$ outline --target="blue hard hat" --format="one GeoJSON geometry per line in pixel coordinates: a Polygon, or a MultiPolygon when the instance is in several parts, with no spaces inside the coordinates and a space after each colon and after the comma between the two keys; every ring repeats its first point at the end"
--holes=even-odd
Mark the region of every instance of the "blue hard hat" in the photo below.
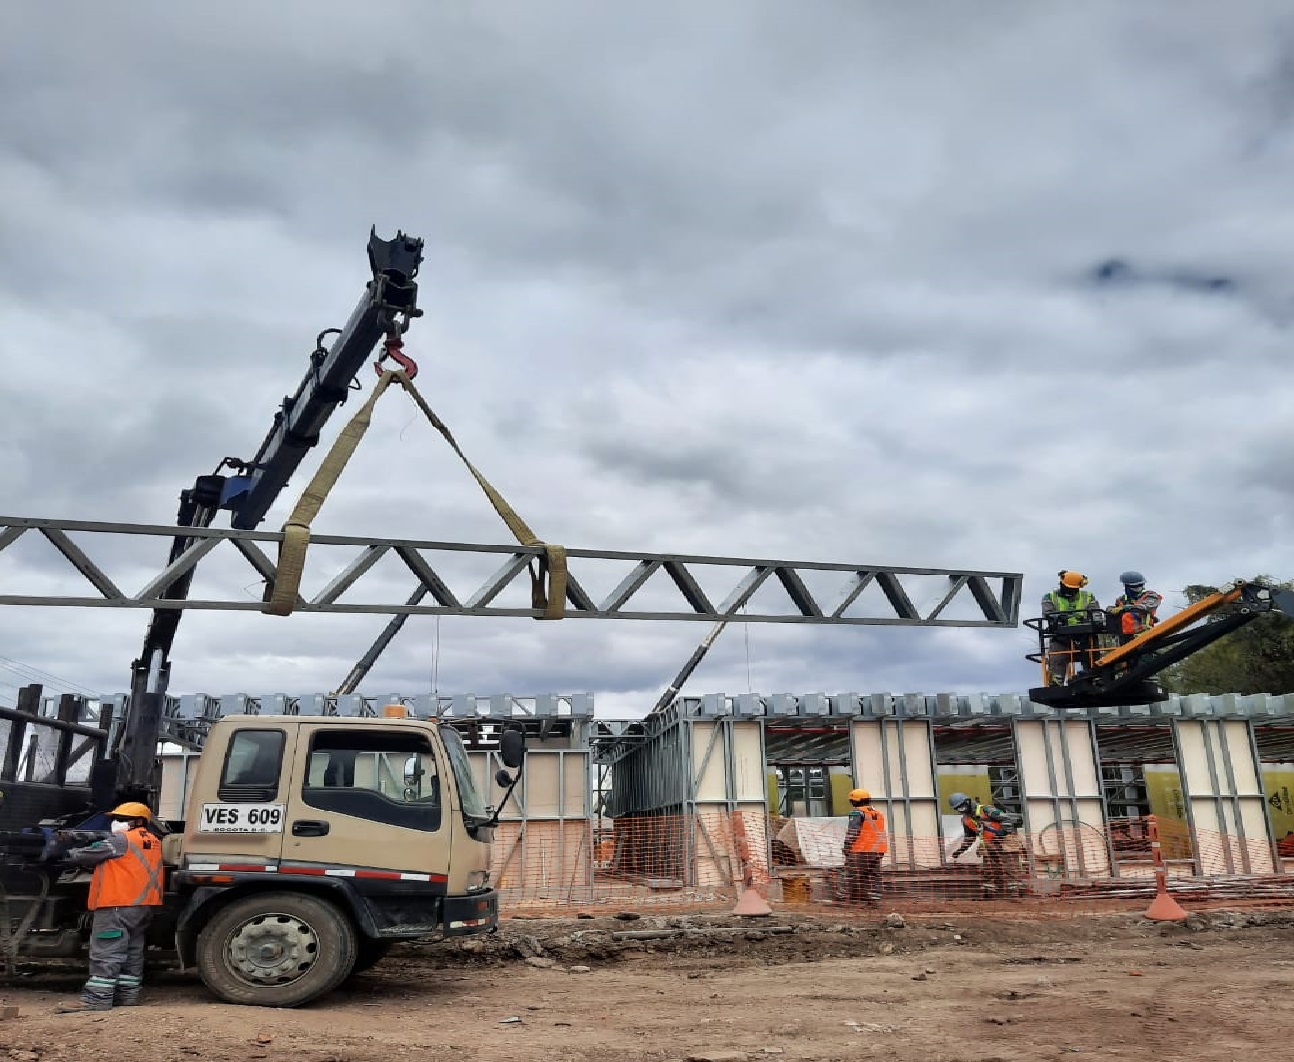
{"type": "Polygon", "coordinates": [[[1140,586],[1145,584],[1146,580],[1143,574],[1134,570],[1124,571],[1120,576],[1120,582],[1126,586],[1140,586]]]}

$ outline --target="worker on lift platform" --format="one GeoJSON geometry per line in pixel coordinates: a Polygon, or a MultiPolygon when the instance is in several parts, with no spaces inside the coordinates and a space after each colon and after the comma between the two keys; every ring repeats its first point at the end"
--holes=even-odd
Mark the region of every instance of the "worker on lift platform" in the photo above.
{"type": "Polygon", "coordinates": [[[1120,580],[1123,585],[1123,592],[1109,611],[1116,619],[1120,644],[1125,644],[1151,628],[1158,622],[1157,611],[1163,600],[1160,594],[1147,588],[1145,577],[1139,571],[1132,570],[1121,573],[1120,580]]]}
{"type": "Polygon", "coordinates": [[[1080,628],[1086,628],[1091,620],[1089,611],[1101,608],[1095,595],[1085,589],[1088,583],[1087,577],[1075,571],[1063,570],[1058,573],[1059,585],[1042,597],[1042,616],[1050,635],[1047,658],[1049,684],[1063,684],[1074,670],[1090,666],[1098,645],[1098,636],[1087,632],[1080,633],[1080,628]]]}

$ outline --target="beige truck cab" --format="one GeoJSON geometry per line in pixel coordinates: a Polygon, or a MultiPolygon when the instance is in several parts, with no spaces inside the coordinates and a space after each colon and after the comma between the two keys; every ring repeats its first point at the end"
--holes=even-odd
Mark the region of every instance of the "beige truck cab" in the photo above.
{"type": "MultiPolygon", "coordinates": [[[[296,1006],[328,993],[354,972],[375,964],[395,941],[494,931],[497,925],[497,894],[489,882],[489,853],[496,816],[477,790],[463,740],[450,725],[399,717],[365,719],[288,716],[243,716],[221,719],[211,728],[187,801],[182,835],[165,845],[171,869],[167,903],[174,906],[176,942],[182,965],[195,966],[207,987],[224,1001],[251,1005],[296,1006]]],[[[524,757],[524,735],[513,729],[502,734],[499,754],[506,765],[519,771],[524,757]]],[[[514,777],[501,770],[496,779],[501,785],[515,784],[514,777]]]]}

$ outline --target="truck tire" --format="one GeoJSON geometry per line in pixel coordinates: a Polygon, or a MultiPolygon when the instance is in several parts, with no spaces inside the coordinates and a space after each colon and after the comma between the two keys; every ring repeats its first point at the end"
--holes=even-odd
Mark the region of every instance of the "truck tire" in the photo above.
{"type": "Polygon", "coordinates": [[[350,973],[358,955],[357,933],[348,917],[334,905],[315,896],[292,892],[265,892],[238,899],[217,912],[199,933],[196,952],[197,968],[206,987],[222,1000],[235,1004],[294,1008],[333,991],[350,973]]]}

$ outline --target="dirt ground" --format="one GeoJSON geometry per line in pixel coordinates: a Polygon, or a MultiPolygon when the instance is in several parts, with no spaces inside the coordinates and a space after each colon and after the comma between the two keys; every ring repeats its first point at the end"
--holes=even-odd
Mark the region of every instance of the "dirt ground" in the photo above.
{"type": "Polygon", "coordinates": [[[1124,915],[1043,921],[1005,918],[909,919],[904,927],[885,927],[880,918],[850,919],[830,911],[791,915],[779,911],[762,920],[715,916],[507,920],[495,937],[421,947],[405,946],[325,1000],[298,1010],[246,1008],[214,1003],[196,979],[162,969],[150,972],[147,1005],[98,1015],[54,1016],[53,1004],[76,994],[82,970],[27,972],[0,993],[20,1014],[0,1021],[0,1061],[29,1062],[183,1062],[258,1059],[310,1062],[393,1062],[404,1059],[614,1062],[763,1059],[987,1062],[1084,1057],[1225,1062],[1285,1058],[1294,1028],[1294,915],[1214,912],[1171,927],[1124,915]]]}

